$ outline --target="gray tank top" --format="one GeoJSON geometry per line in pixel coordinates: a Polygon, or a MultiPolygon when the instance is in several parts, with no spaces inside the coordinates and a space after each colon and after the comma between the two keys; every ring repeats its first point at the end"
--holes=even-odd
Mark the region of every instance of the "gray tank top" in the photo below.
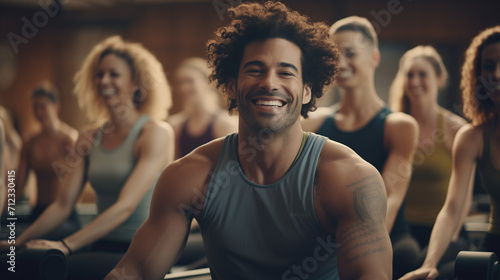
{"type": "MultiPolygon", "coordinates": [[[[88,178],[96,194],[96,200],[98,215],[102,213],[113,204],[117,201],[119,195],[125,183],[135,167],[137,160],[134,155],[134,147],[137,139],[143,127],[149,120],[149,116],[143,114],[132,127],[125,140],[120,146],[112,150],[108,150],[102,147],[101,143],[103,130],[104,128],[99,130],[96,134],[91,152],[89,157],[88,178]]],[[[127,220],[106,236],[100,239],[104,241],[111,241],[130,242],[137,229],[148,218],[151,197],[156,180],[127,220]]]]}
{"type": "Polygon", "coordinates": [[[317,162],[326,138],[315,134],[309,136],[301,154],[287,173],[275,183],[268,185],[253,184],[244,174],[238,162],[238,134],[231,134],[225,139],[218,162],[210,180],[205,196],[200,222],[205,248],[213,279],[338,279],[336,246],[334,237],[326,232],[317,219],[313,199],[313,190],[317,162]]]}

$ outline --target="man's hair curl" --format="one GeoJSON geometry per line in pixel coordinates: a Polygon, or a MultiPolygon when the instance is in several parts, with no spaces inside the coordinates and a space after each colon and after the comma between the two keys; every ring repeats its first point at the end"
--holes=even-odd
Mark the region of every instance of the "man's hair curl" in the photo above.
{"type": "MultiPolygon", "coordinates": [[[[324,88],[332,82],[337,71],[338,51],[328,34],[329,29],[327,25],[321,22],[312,23],[309,18],[287,8],[283,3],[269,1],[263,4],[259,3],[246,3],[228,10],[228,15],[232,22],[228,26],[219,28],[216,33],[216,38],[208,42],[208,56],[209,66],[214,69],[209,79],[214,82],[226,94],[229,81],[237,79],[239,68],[245,48],[249,43],[274,38],[280,38],[285,39],[295,44],[301,49],[302,75],[304,84],[309,84],[312,89],[311,102],[302,105],[301,115],[307,118],[308,112],[316,109],[316,99],[322,96],[324,88]]],[[[229,100],[228,105],[229,112],[236,107],[236,100],[229,100]]]]}

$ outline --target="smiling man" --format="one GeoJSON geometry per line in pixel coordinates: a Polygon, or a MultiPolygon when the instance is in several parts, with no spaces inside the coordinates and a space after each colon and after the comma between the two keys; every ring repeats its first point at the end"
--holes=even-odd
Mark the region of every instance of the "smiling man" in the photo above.
{"type": "Polygon", "coordinates": [[[159,279],[167,272],[182,250],[193,217],[199,222],[213,279],[391,279],[392,250],[385,224],[386,199],[383,181],[377,170],[345,146],[302,130],[300,118],[315,108],[315,100],[323,95],[323,87],[331,82],[337,61],[337,50],[328,37],[328,27],[321,23],[314,23],[276,1],[263,4],[243,4],[229,11],[232,23],[218,30],[216,38],[208,43],[209,58],[213,71],[212,77],[229,97],[229,110],[237,109],[239,113],[239,132],[211,142],[172,164],[162,173],[155,190],[149,218],[137,232],[126,255],[106,279],[121,279],[126,276],[136,279],[159,279]]]}

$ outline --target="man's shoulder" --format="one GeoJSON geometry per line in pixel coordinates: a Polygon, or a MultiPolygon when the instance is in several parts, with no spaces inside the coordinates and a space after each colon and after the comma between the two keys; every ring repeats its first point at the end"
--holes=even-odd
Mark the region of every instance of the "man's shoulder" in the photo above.
{"type": "Polygon", "coordinates": [[[324,145],[317,168],[322,177],[327,177],[339,183],[351,181],[354,174],[360,175],[358,174],[372,173],[376,169],[370,164],[363,159],[355,152],[345,145],[331,140],[327,140],[324,145]]]}
{"type": "Polygon", "coordinates": [[[173,175],[175,180],[183,180],[202,179],[209,176],[209,175],[215,168],[219,159],[220,153],[222,149],[225,138],[219,138],[199,147],[187,155],[175,161],[168,166],[166,170],[173,175]]]}
{"type": "Polygon", "coordinates": [[[176,207],[181,204],[191,205],[191,203],[199,203],[198,199],[199,195],[205,193],[209,181],[218,161],[220,152],[223,144],[223,137],[200,147],[189,154],[179,159],[168,165],[166,169],[162,172],[155,189],[156,195],[165,199],[164,204],[176,207]]]}
{"type": "Polygon", "coordinates": [[[65,123],[62,123],[60,133],[60,135],[66,143],[71,144],[75,143],[77,141],[79,133],[76,129],[72,127],[65,123]]]}
{"type": "Polygon", "coordinates": [[[349,148],[339,143],[332,141],[327,141],[324,146],[317,169],[316,193],[319,194],[319,201],[333,219],[336,220],[342,219],[342,215],[352,208],[352,202],[357,190],[365,189],[382,193],[385,196],[384,184],[380,173],[371,165],[349,148]]]}

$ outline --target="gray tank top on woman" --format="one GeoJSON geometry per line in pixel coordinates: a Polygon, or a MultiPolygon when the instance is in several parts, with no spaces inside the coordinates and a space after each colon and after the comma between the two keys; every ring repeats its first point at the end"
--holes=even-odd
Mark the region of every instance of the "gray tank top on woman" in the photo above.
{"type": "MultiPolygon", "coordinates": [[[[148,115],[142,115],[136,122],[131,129],[123,143],[117,148],[110,150],[103,148],[101,144],[103,129],[100,129],[96,134],[91,152],[89,156],[88,178],[96,194],[97,214],[99,215],[116,202],[121,191],[136,165],[137,161],[134,155],[134,147],[137,139],[143,127],[149,120],[148,115]]],[[[130,242],[136,231],[148,217],[151,198],[153,190],[156,180],[142,199],[128,219],[101,240],[130,242]]]]}

